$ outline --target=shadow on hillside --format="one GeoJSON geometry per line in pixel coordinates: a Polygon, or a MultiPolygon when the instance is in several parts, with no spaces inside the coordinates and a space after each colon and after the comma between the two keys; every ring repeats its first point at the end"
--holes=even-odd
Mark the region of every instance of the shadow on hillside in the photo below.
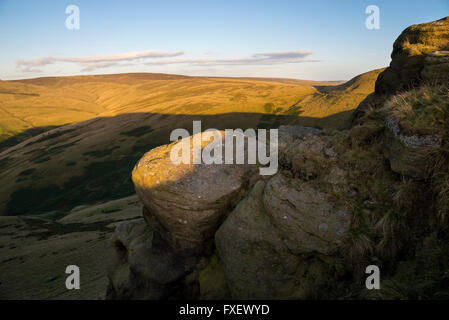
{"type": "Polygon", "coordinates": [[[352,111],[347,111],[323,118],[251,113],[233,113],[214,115],[164,114],[148,113],[131,113],[108,117],[95,118],[75,124],[58,127],[14,144],[13,143],[39,132],[45,128],[34,128],[3,142],[3,145],[11,144],[9,148],[0,153],[0,183],[8,186],[8,195],[3,195],[0,201],[5,204],[0,210],[0,214],[15,215],[36,214],[54,211],[68,212],[75,206],[112,200],[128,196],[134,193],[131,177],[131,172],[135,164],[146,152],[157,146],[168,143],[171,131],[177,128],[186,128],[191,134],[193,120],[202,120],[202,131],[210,128],[223,129],[276,128],[282,125],[297,125],[337,129],[350,117],[352,111]],[[58,171],[54,168],[62,166],[69,172],[74,172],[68,181],[58,181],[58,171]],[[91,139],[96,142],[95,149],[79,149],[85,139],[91,139]],[[83,161],[76,162],[69,156],[75,153],[82,154],[83,161]],[[66,151],[67,161],[52,162],[53,156],[64,157],[66,151]],[[8,175],[9,170],[18,170],[14,165],[20,163],[21,173],[8,175]],[[40,172],[45,172],[45,180],[41,179],[40,172]],[[42,181],[53,181],[50,185],[42,181]]]}
{"type": "Polygon", "coordinates": [[[15,135],[9,135],[5,138],[3,137],[7,135],[0,135],[0,153],[5,150],[18,144],[21,142],[43,133],[59,127],[60,126],[46,126],[44,127],[37,127],[28,129],[22,132],[15,135]]]}
{"type": "MultiPolygon", "coordinates": [[[[212,126],[207,126],[211,118],[215,118],[219,124],[221,119],[226,119],[228,122],[230,117],[232,122],[241,122],[240,116],[245,121],[257,122],[252,120],[262,119],[258,126],[252,126],[260,128],[275,128],[283,124],[290,124],[314,127],[321,129],[341,129],[344,125],[344,121],[349,119],[354,110],[345,111],[326,117],[321,118],[311,117],[253,113],[232,113],[217,115],[193,115],[179,114],[175,115],[169,114],[161,114],[143,113],[151,117],[156,116],[162,119],[177,117],[181,118],[192,117],[192,120],[202,120],[208,129],[212,126]]],[[[31,128],[15,135],[12,135],[0,141],[0,154],[4,151],[19,144],[24,141],[57,128],[65,127],[66,125],[60,126],[48,126],[31,128]]],[[[89,121],[103,119],[103,117],[100,117],[80,122],[80,124],[89,121]]],[[[217,129],[225,129],[225,126],[216,126],[217,129]]],[[[118,117],[125,115],[131,115],[134,113],[115,116],[118,117]]],[[[237,128],[235,125],[228,128],[237,128]]],[[[104,119],[115,118],[109,117],[104,119]]]]}

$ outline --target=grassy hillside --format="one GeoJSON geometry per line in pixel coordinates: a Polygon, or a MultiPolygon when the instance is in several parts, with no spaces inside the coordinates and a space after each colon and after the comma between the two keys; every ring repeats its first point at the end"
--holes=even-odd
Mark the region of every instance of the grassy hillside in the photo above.
{"type": "Polygon", "coordinates": [[[172,128],[184,127],[191,132],[192,120],[203,120],[203,128],[274,127],[287,122],[333,129],[347,119],[353,109],[373,90],[375,77],[379,71],[371,71],[344,84],[285,79],[233,78],[193,78],[181,76],[150,74],[132,74],[34,79],[17,81],[0,81],[0,216],[0,298],[21,299],[102,299],[108,282],[105,275],[110,247],[109,237],[118,222],[141,217],[141,206],[135,195],[130,178],[131,169],[143,153],[160,144],[167,143],[172,128]],[[85,285],[81,291],[68,291],[64,289],[65,267],[75,262],[81,268],[85,285]],[[22,282],[24,273],[28,277],[22,282]]]}
{"type": "Polygon", "coordinates": [[[286,84],[271,81],[210,78],[195,78],[179,76],[144,74],[125,74],[123,75],[110,75],[31,79],[18,81],[0,81],[0,92],[1,102],[0,107],[1,117],[2,139],[20,133],[27,129],[39,127],[56,126],[78,122],[100,116],[111,116],[125,113],[144,112],[175,114],[214,114],[228,112],[263,112],[263,105],[268,102],[276,103],[279,107],[286,107],[294,103],[300,98],[314,92],[314,87],[310,85],[286,84]]]}
{"type": "Polygon", "coordinates": [[[265,113],[265,104],[272,103],[284,111],[300,101],[304,116],[322,117],[353,108],[362,98],[373,91],[373,82],[378,74],[377,70],[357,77],[350,81],[355,83],[353,87],[335,86],[339,82],[321,82],[290,79],[252,78],[211,78],[156,74],[130,74],[41,78],[12,81],[0,81],[0,141],[23,132],[27,129],[61,125],[78,122],[100,116],[110,116],[124,113],[141,112],[176,114],[218,114],[228,112],[258,112],[265,113]],[[335,97],[345,95],[347,100],[339,102],[335,97]],[[323,105],[330,97],[332,106],[328,103],[325,109],[323,105]],[[335,88],[335,92],[329,94],[329,88],[335,88]]]}
{"type": "Polygon", "coordinates": [[[136,196],[124,198],[89,207],[77,207],[64,218],[47,214],[30,217],[20,216],[15,217],[5,216],[0,216],[0,299],[103,299],[106,291],[107,283],[106,271],[111,252],[110,237],[116,225],[122,221],[136,219],[141,219],[141,206],[136,196]],[[64,273],[66,266],[74,264],[80,267],[82,280],[82,290],[66,290],[65,285],[66,274],[64,273]]]}
{"type": "Polygon", "coordinates": [[[0,147],[0,215],[16,215],[37,214],[50,211],[65,212],[78,205],[121,198],[133,193],[130,173],[135,163],[145,152],[158,145],[168,142],[171,129],[183,127],[192,132],[192,120],[203,120],[203,129],[210,127],[220,128],[275,127],[286,123],[306,125],[334,129],[340,126],[363,99],[373,91],[375,79],[380,69],[359,76],[344,84],[314,82],[286,79],[255,79],[191,77],[156,74],[132,74],[46,78],[0,82],[0,124],[3,142],[0,147]]]}

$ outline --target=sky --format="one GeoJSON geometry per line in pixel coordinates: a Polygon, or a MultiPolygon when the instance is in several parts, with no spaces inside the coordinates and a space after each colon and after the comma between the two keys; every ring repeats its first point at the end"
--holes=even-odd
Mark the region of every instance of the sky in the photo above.
{"type": "Polygon", "coordinates": [[[449,15],[449,0],[368,0],[324,0],[302,1],[298,0],[252,1],[238,0],[207,1],[133,0],[122,1],[80,0],[0,0],[0,79],[5,80],[27,78],[89,74],[105,74],[131,72],[153,72],[201,76],[274,77],[319,80],[347,80],[361,73],[389,65],[393,42],[407,26],[436,20],[449,15]],[[379,8],[379,29],[368,29],[365,23],[371,12],[367,14],[365,9],[372,4],[379,8]],[[75,5],[79,10],[79,28],[74,28],[73,11],[65,12],[69,5],[75,5]]]}

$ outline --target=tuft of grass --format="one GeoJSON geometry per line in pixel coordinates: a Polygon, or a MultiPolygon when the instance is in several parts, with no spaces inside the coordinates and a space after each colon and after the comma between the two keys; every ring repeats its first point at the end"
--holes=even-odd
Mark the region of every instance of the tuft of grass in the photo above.
{"type": "Polygon", "coordinates": [[[437,216],[436,214],[437,222],[441,222],[441,226],[447,228],[449,220],[449,166],[446,166],[445,171],[439,171],[435,172],[432,178],[432,185],[434,190],[436,201],[436,210],[437,216]]]}
{"type": "Polygon", "coordinates": [[[449,213],[449,101],[448,88],[437,84],[430,84],[390,97],[381,108],[368,108],[360,122],[348,131],[342,131],[332,138],[332,142],[348,172],[348,186],[351,191],[337,196],[352,210],[353,220],[348,239],[348,246],[345,252],[355,269],[363,274],[363,267],[375,260],[383,271],[385,282],[375,298],[394,299],[437,299],[448,296],[448,289],[449,278],[446,271],[449,266],[447,255],[447,236],[449,213]],[[398,121],[402,132],[408,135],[439,134],[442,138],[441,148],[424,153],[429,173],[429,179],[418,180],[394,173],[383,155],[384,124],[386,116],[392,116],[398,121]],[[429,245],[427,238],[435,238],[433,245],[429,245]]]}
{"type": "Polygon", "coordinates": [[[380,111],[388,115],[393,115],[398,122],[404,132],[408,135],[418,135],[437,134],[442,137],[442,146],[437,150],[433,150],[423,155],[425,157],[427,165],[427,171],[431,180],[431,187],[433,192],[436,205],[436,219],[435,223],[441,224],[441,227],[447,227],[449,215],[449,104],[449,91],[448,87],[440,84],[426,84],[424,85],[396,95],[392,97],[386,102],[384,108],[380,111]]]}
{"type": "Polygon", "coordinates": [[[400,93],[390,98],[386,103],[383,111],[394,116],[394,117],[407,135],[423,135],[441,133],[442,130],[447,131],[449,128],[449,97],[449,91],[447,87],[442,85],[436,86],[425,85],[400,93]]]}

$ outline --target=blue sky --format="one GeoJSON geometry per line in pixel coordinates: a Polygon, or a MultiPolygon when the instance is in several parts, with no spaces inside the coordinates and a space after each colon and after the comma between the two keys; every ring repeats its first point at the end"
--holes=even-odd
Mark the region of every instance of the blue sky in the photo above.
{"type": "Polygon", "coordinates": [[[75,0],[66,1],[46,0],[0,0],[0,37],[2,45],[0,52],[0,79],[10,79],[51,76],[132,72],[158,72],[193,75],[282,77],[321,80],[343,80],[373,69],[389,65],[392,44],[403,29],[412,24],[427,22],[449,15],[449,0],[406,1],[402,0],[372,0],[256,1],[211,0],[203,1],[148,1],[130,0],[125,1],[75,0]],[[380,10],[380,30],[368,30],[365,26],[365,8],[369,5],[377,5],[380,10]],[[66,28],[66,7],[73,4],[80,8],[80,30],[70,30],[66,28]]]}

